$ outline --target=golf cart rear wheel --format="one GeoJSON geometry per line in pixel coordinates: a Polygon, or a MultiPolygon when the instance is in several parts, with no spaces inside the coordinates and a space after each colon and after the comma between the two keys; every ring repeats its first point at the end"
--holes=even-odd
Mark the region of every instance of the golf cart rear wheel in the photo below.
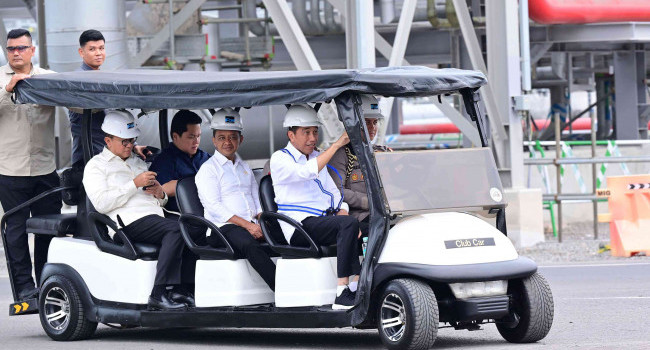
{"type": "Polygon", "coordinates": [[[546,280],[540,274],[536,273],[522,280],[510,280],[508,286],[508,294],[512,295],[511,306],[511,312],[509,316],[496,322],[498,331],[507,342],[518,343],[529,343],[538,341],[544,338],[550,330],[553,321],[554,313],[554,304],[551,290],[546,280]]]}
{"type": "Polygon", "coordinates": [[[93,334],[97,327],[97,323],[88,321],[85,316],[85,310],[78,293],[75,287],[71,281],[65,277],[60,275],[55,275],[50,277],[46,280],[41,288],[39,300],[39,313],[42,326],[48,336],[54,340],[59,341],[66,341],[79,340],[89,338],[93,334]]]}
{"type": "Polygon", "coordinates": [[[435,342],[437,335],[439,319],[438,306],[434,292],[428,285],[420,281],[412,279],[397,279],[389,282],[380,297],[377,312],[378,329],[382,342],[389,350],[406,349],[412,350],[421,349],[429,349],[435,342]]]}

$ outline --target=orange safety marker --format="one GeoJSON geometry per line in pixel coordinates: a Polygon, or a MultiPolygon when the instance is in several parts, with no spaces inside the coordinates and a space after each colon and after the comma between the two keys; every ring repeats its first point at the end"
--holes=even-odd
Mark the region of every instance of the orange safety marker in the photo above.
{"type": "Polygon", "coordinates": [[[608,190],[610,191],[608,203],[611,216],[610,224],[611,256],[629,257],[640,253],[644,253],[650,256],[650,175],[633,175],[631,176],[621,176],[607,177],[608,190]]]}

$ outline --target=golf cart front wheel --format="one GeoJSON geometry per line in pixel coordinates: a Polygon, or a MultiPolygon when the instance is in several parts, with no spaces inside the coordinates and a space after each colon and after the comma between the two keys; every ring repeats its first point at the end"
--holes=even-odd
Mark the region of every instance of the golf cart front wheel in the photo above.
{"type": "Polygon", "coordinates": [[[44,282],[40,292],[39,303],[39,313],[42,326],[48,336],[54,340],[59,341],[69,341],[89,338],[93,334],[97,327],[97,323],[88,321],[85,316],[85,310],[78,293],[73,283],[65,277],[60,275],[55,275],[50,277],[44,282]]]}
{"type": "Polygon", "coordinates": [[[405,349],[413,350],[420,349],[429,349],[435,342],[437,335],[439,319],[438,307],[434,292],[428,285],[420,281],[412,279],[396,279],[388,283],[379,300],[377,320],[380,337],[384,345],[390,350],[405,349]]]}
{"type": "Polygon", "coordinates": [[[511,310],[510,315],[505,318],[500,320],[496,320],[497,329],[504,339],[513,343],[530,343],[538,341],[544,338],[550,330],[553,321],[554,313],[554,303],[550,287],[547,282],[538,272],[531,276],[521,280],[511,280],[508,284],[508,292],[511,296],[511,310]]]}

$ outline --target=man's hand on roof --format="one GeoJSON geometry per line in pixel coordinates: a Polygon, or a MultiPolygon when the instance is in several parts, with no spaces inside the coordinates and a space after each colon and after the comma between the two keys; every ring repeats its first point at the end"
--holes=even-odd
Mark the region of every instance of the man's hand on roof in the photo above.
{"type": "Polygon", "coordinates": [[[8,84],[5,86],[5,90],[10,93],[13,92],[14,86],[15,88],[16,83],[20,81],[30,77],[30,75],[26,74],[21,74],[17,73],[12,76],[12,77],[8,84]]]}

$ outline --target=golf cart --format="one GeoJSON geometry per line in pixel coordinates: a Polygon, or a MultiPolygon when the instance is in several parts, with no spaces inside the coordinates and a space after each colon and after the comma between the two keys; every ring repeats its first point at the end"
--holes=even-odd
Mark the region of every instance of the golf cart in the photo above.
{"type": "MultiPolygon", "coordinates": [[[[475,330],[485,323],[494,323],[506,341],[521,343],[538,341],[546,336],[553,321],[553,301],[550,288],[531,260],[519,256],[506,236],[505,211],[502,188],[478,106],[478,89],[487,82],[480,72],[419,67],[402,67],[361,70],[266,72],[187,72],[169,71],[71,72],[32,77],[16,85],[16,102],[84,108],[82,144],[86,163],[91,157],[91,109],[127,108],[158,109],[161,146],[168,144],[167,109],[205,109],[334,102],[366,180],[370,213],[370,232],[366,255],[363,259],[355,307],[349,310],[332,310],[336,284],[336,246],[317,246],[295,221],[277,212],[270,177],[261,178],[260,197],[264,211],[261,222],[267,246],[277,265],[275,294],[245,260],[236,255],[217,227],[205,219],[193,179],[178,181],[177,199],[182,215],[179,221],[187,247],[199,256],[196,272],[196,307],[183,312],[148,311],[147,298],[153,284],[158,246],[132,242],[110,218],[95,211],[85,195],[79,173],[63,176],[63,186],[49,192],[62,191],[64,199],[78,206],[77,213],[30,218],[27,224],[29,233],[54,235],[41,279],[39,300],[18,300],[12,283],[15,303],[9,306],[11,315],[39,312],[44,331],[54,340],[76,340],[91,337],[98,323],[128,327],[160,327],[377,328],[384,344],[391,349],[429,349],[434,343],[440,323],[459,329],[475,330]],[[359,94],[405,97],[432,96],[461,93],[468,115],[476,124],[482,144],[479,148],[373,153],[365,126],[359,94]],[[190,238],[188,225],[201,226],[223,240],[223,249],[198,245],[190,238]],[[308,247],[288,246],[279,230],[278,220],[289,222],[311,242],[308,247]],[[112,240],[105,231],[108,226],[117,232],[112,240]],[[483,220],[493,218],[496,224],[483,220]]],[[[244,118],[244,125],[255,122],[254,118],[244,118]]],[[[5,240],[3,216],[1,237],[5,240]]]]}

